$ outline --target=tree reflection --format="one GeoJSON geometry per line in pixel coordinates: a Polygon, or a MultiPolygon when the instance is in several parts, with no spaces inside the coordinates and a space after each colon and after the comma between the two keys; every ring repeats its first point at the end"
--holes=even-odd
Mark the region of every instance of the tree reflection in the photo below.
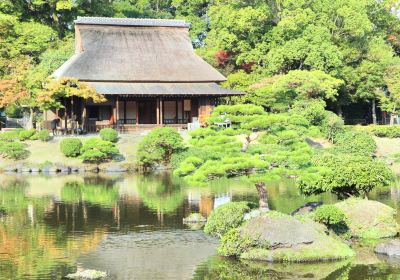
{"type": "Polygon", "coordinates": [[[350,261],[318,263],[287,264],[283,263],[272,263],[243,261],[220,257],[212,257],[205,262],[198,266],[194,274],[193,279],[200,280],[200,279],[209,280],[222,280],[239,279],[243,280],[262,279],[301,279],[305,280],[314,279],[347,279],[345,278],[340,278],[347,275],[350,267],[350,261]]]}
{"type": "Polygon", "coordinates": [[[156,212],[162,215],[162,214],[166,213],[166,214],[174,212],[179,206],[181,206],[186,195],[181,185],[181,182],[172,177],[168,175],[158,175],[160,176],[143,177],[139,177],[138,186],[138,192],[143,202],[147,207],[156,212]]]}
{"type": "Polygon", "coordinates": [[[61,193],[61,200],[65,203],[75,204],[81,202],[86,202],[95,205],[99,205],[103,207],[113,207],[119,198],[119,193],[117,188],[112,185],[110,186],[105,185],[101,184],[93,184],[74,182],[68,182],[63,186],[61,193]]]}
{"type": "Polygon", "coordinates": [[[0,208],[6,212],[6,216],[0,220],[0,278],[9,279],[24,279],[33,277],[41,279],[41,275],[49,275],[49,273],[58,279],[70,272],[74,270],[74,262],[77,257],[82,254],[93,250],[103,238],[103,232],[99,231],[78,235],[73,238],[66,238],[63,228],[54,228],[43,223],[46,215],[53,211],[54,203],[52,197],[44,197],[38,198],[26,196],[26,190],[29,184],[26,180],[14,179],[4,183],[0,188],[0,208]]]}

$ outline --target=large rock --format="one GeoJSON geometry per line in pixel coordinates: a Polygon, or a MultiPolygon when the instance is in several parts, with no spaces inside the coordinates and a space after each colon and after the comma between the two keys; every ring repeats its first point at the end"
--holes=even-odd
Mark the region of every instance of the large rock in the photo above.
{"type": "Polygon", "coordinates": [[[221,246],[218,251],[225,255],[234,255],[238,256],[242,259],[255,260],[259,260],[271,262],[306,262],[327,261],[344,259],[355,255],[351,248],[341,241],[337,236],[331,235],[326,235],[324,227],[306,218],[303,220],[288,215],[272,211],[260,216],[256,217],[243,224],[240,228],[232,230],[223,236],[221,246]]]}
{"type": "Polygon", "coordinates": [[[240,231],[242,236],[250,237],[253,240],[257,240],[263,243],[267,242],[270,248],[281,248],[292,247],[301,244],[310,244],[315,241],[316,233],[314,229],[299,221],[287,215],[281,215],[273,217],[267,215],[251,219],[240,231]]]}
{"type": "Polygon", "coordinates": [[[314,211],[317,207],[322,205],[322,202],[309,202],[304,205],[300,207],[291,213],[292,216],[297,215],[301,215],[308,214],[314,211]]]}
{"type": "Polygon", "coordinates": [[[334,204],[344,212],[347,218],[347,223],[353,237],[359,238],[374,239],[394,237],[399,233],[400,228],[395,219],[396,210],[382,203],[373,200],[357,199],[353,198],[334,204]]]}
{"type": "Polygon", "coordinates": [[[382,254],[390,256],[400,257],[400,241],[399,239],[395,239],[378,245],[374,248],[375,253],[382,254]]]}

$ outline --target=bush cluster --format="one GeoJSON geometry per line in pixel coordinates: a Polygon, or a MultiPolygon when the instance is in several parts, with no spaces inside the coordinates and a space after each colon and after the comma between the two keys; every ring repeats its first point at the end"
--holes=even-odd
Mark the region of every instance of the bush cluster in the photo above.
{"type": "Polygon", "coordinates": [[[400,138],[400,125],[370,125],[366,126],[354,126],[354,129],[358,131],[363,131],[371,134],[378,137],[395,138],[400,138]]]}
{"type": "Polygon", "coordinates": [[[13,141],[40,140],[45,142],[51,139],[50,135],[48,130],[42,130],[38,131],[34,129],[30,129],[28,130],[20,128],[14,130],[1,133],[0,136],[0,141],[6,141],[10,142],[13,141]]]}
{"type": "Polygon", "coordinates": [[[111,160],[114,155],[119,153],[114,143],[107,141],[101,139],[96,137],[94,137],[86,140],[83,145],[81,149],[81,158],[86,162],[98,163],[106,161],[111,160]]]}
{"type": "Polygon", "coordinates": [[[20,142],[10,142],[0,141],[0,153],[2,157],[9,158],[16,160],[18,160],[25,159],[29,154],[29,152],[25,149],[26,145],[20,142]]]}
{"type": "Polygon", "coordinates": [[[231,229],[239,227],[242,223],[244,218],[244,214],[250,211],[250,207],[249,207],[247,202],[229,202],[231,203],[224,204],[215,209],[208,218],[204,230],[205,233],[215,236],[220,237],[231,229]]]}
{"type": "Polygon", "coordinates": [[[111,128],[105,128],[100,130],[100,135],[101,139],[105,141],[114,142],[114,143],[118,141],[118,132],[115,130],[111,128]]]}
{"type": "Polygon", "coordinates": [[[302,172],[296,180],[296,183],[302,193],[306,195],[320,194],[326,192],[330,192],[337,195],[341,199],[353,196],[366,196],[374,187],[381,188],[390,185],[394,178],[393,173],[389,167],[383,162],[368,156],[349,154],[319,154],[314,157],[312,161],[315,168],[302,172]]]}
{"type": "Polygon", "coordinates": [[[377,146],[375,140],[368,134],[364,132],[354,131],[347,131],[340,134],[335,137],[335,151],[342,153],[360,155],[371,156],[376,152],[377,146]]]}
{"type": "Polygon", "coordinates": [[[314,213],[313,217],[315,221],[325,224],[328,228],[332,226],[338,225],[346,222],[346,217],[344,213],[344,212],[334,205],[324,205],[317,207],[314,213]]]}
{"type": "Polygon", "coordinates": [[[173,128],[163,127],[165,128],[159,128],[152,130],[149,134],[145,136],[143,140],[139,143],[137,153],[138,163],[145,168],[149,168],[155,165],[160,164],[169,164],[173,153],[180,151],[184,148],[182,136],[173,128]]]}
{"type": "Polygon", "coordinates": [[[80,155],[82,146],[82,142],[80,139],[76,138],[64,138],[60,143],[60,148],[62,153],[67,157],[76,157],[80,155]]]}
{"type": "Polygon", "coordinates": [[[30,139],[35,135],[36,131],[35,129],[31,129],[27,130],[24,130],[20,131],[18,136],[20,141],[25,141],[30,139]]]}

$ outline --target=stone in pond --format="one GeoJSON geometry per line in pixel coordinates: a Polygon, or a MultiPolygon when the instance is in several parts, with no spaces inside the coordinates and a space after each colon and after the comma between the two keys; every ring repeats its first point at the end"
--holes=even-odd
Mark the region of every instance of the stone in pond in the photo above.
{"type": "Polygon", "coordinates": [[[78,270],[76,273],[70,274],[67,275],[66,278],[71,279],[93,280],[98,279],[103,279],[107,277],[108,276],[106,272],[99,271],[95,270],[88,270],[78,269],[78,270]]]}
{"type": "Polygon", "coordinates": [[[204,217],[199,213],[193,213],[188,216],[189,217],[183,218],[183,222],[184,224],[195,223],[205,223],[207,221],[205,217],[204,217]]]}
{"type": "Polygon", "coordinates": [[[112,165],[105,168],[105,170],[106,172],[111,173],[118,173],[127,172],[127,168],[124,167],[119,165],[112,165]]]}
{"type": "Polygon", "coordinates": [[[322,202],[309,202],[304,205],[300,207],[291,213],[292,216],[297,215],[301,215],[310,213],[314,211],[317,207],[322,205],[322,202]]]}
{"type": "Polygon", "coordinates": [[[238,256],[242,259],[267,261],[270,262],[305,262],[328,261],[345,259],[354,255],[353,250],[336,236],[332,235],[326,235],[324,227],[306,218],[301,220],[289,215],[273,211],[270,211],[262,215],[249,220],[240,227],[227,232],[221,239],[220,253],[227,256],[238,256]]]}
{"type": "Polygon", "coordinates": [[[376,239],[394,237],[398,235],[400,228],[395,218],[396,210],[382,203],[372,200],[352,198],[335,204],[340,209],[345,213],[347,220],[347,224],[353,237],[369,239],[376,239]]]}
{"type": "Polygon", "coordinates": [[[399,239],[395,239],[384,243],[377,245],[374,250],[375,253],[382,254],[390,256],[400,257],[400,241],[399,239]]]}

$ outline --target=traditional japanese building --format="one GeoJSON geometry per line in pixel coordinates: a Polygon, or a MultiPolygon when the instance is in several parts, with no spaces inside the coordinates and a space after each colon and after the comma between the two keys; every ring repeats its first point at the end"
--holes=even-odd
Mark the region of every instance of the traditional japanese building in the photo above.
{"type": "MultiPolygon", "coordinates": [[[[192,122],[195,117],[201,124],[212,111],[217,97],[239,95],[243,93],[222,88],[218,84],[226,80],[224,76],[198,56],[194,51],[189,36],[189,24],[180,20],[106,18],[90,17],[79,17],[75,22],[75,39],[76,49],[74,55],[53,74],[54,78],[71,77],[88,83],[96,89],[98,93],[105,95],[108,101],[100,104],[96,104],[89,101],[74,103],[70,109],[67,105],[67,117],[71,117],[84,124],[89,129],[95,124],[112,124],[126,127],[151,124],[156,125],[182,125],[192,122]]],[[[50,118],[47,113],[45,117],[50,118]]]]}

